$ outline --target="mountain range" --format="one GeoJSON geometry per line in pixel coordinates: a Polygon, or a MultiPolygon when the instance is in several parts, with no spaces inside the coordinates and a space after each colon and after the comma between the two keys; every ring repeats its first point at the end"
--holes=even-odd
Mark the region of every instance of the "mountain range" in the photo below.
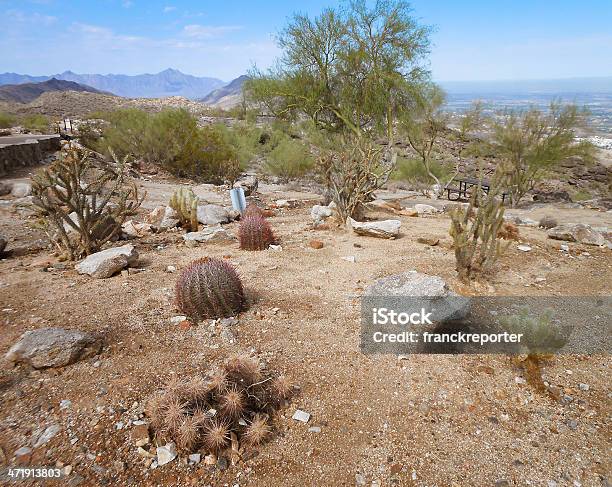
{"type": "Polygon", "coordinates": [[[207,95],[212,91],[225,85],[222,80],[210,77],[198,77],[186,74],[174,69],[167,69],[156,74],[127,75],[115,74],[102,75],[98,74],[78,74],[71,71],[66,71],[62,73],[48,76],[33,76],[14,73],[0,73],[0,85],[44,82],[51,79],[70,81],[91,87],[123,97],[134,98],[161,98],[171,96],[181,96],[192,99],[201,98],[207,95]]]}
{"type": "Polygon", "coordinates": [[[224,109],[227,109],[237,105],[242,102],[242,89],[244,82],[250,79],[247,75],[242,75],[224,86],[213,91],[203,98],[197,100],[212,106],[224,109]]]}
{"type": "Polygon", "coordinates": [[[109,94],[100,90],[71,81],[60,80],[53,78],[46,81],[4,85],[0,87],[0,100],[8,102],[28,103],[34,100],[44,93],[60,91],[61,92],[70,91],[96,93],[101,94],[109,94]]]}

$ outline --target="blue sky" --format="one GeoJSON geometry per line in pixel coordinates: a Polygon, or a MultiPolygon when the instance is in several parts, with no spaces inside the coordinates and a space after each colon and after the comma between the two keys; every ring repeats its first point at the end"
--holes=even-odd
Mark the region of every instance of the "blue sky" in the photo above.
{"type": "MultiPolygon", "coordinates": [[[[273,37],[284,25],[288,16],[297,9],[314,15],[324,7],[338,2],[314,0],[297,2],[274,0],[258,1],[132,0],[0,0],[0,72],[11,71],[36,75],[49,74],[70,70],[80,73],[114,73],[133,74],[157,72],[169,67],[191,74],[229,80],[243,73],[254,63],[265,69],[279,53],[273,37]]],[[[448,0],[413,0],[412,4],[416,16],[424,23],[435,27],[430,65],[435,80],[457,80],[537,79],[591,76],[612,76],[612,1],[608,0],[448,0]]]]}

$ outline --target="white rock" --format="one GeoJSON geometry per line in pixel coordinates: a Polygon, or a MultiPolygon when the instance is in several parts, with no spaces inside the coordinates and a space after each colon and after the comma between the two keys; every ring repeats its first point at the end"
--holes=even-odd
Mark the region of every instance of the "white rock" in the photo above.
{"type": "Polygon", "coordinates": [[[284,199],[278,199],[280,200],[276,200],[275,203],[277,207],[288,207],[289,205],[289,201],[284,199]]]}
{"type": "Polygon", "coordinates": [[[352,263],[355,263],[356,261],[356,257],[352,255],[350,256],[343,256],[342,259],[352,263]]]}
{"type": "Polygon", "coordinates": [[[282,251],[283,249],[284,248],[280,245],[270,244],[269,247],[270,250],[275,251],[282,251]]]}
{"type": "Polygon", "coordinates": [[[362,235],[382,238],[393,239],[399,235],[399,231],[401,224],[401,220],[387,220],[367,222],[358,222],[349,217],[347,219],[347,225],[352,228],[355,233],[362,235]]]}
{"type": "Polygon", "coordinates": [[[235,238],[230,232],[220,227],[212,227],[210,228],[204,228],[203,230],[196,232],[190,232],[183,235],[183,239],[187,242],[191,241],[194,242],[226,242],[234,240],[235,238]]]}
{"type": "Polygon", "coordinates": [[[175,445],[172,441],[164,446],[156,447],[157,458],[157,462],[160,467],[174,460],[177,456],[175,445]]]}
{"type": "Polygon", "coordinates": [[[164,230],[176,227],[179,223],[178,213],[172,208],[168,206],[165,209],[164,214],[159,224],[159,228],[164,230]]]}
{"type": "Polygon", "coordinates": [[[413,207],[418,213],[419,215],[424,214],[432,214],[441,213],[441,210],[433,206],[425,204],[417,204],[413,207]]]}
{"type": "Polygon", "coordinates": [[[308,429],[309,432],[314,433],[319,433],[321,432],[321,428],[317,426],[313,426],[308,429]]]}
{"type": "Polygon", "coordinates": [[[309,421],[310,417],[310,413],[297,409],[294,413],[292,417],[292,419],[305,423],[309,421]]]}
{"type": "Polygon", "coordinates": [[[197,216],[198,222],[207,225],[215,225],[229,222],[236,217],[235,213],[228,208],[219,205],[211,204],[197,206],[197,216]]]}
{"type": "Polygon", "coordinates": [[[528,252],[532,250],[532,248],[531,247],[527,245],[522,244],[517,246],[517,249],[523,252],[528,252]]]}
{"type": "Polygon", "coordinates": [[[29,196],[32,194],[32,187],[30,183],[17,182],[13,184],[11,191],[12,196],[17,198],[21,198],[29,196]]]}
{"type": "Polygon", "coordinates": [[[39,437],[34,445],[34,448],[37,448],[47,443],[54,437],[58,434],[61,429],[59,425],[55,424],[45,429],[39,437]]]}
{"type": "Polygon", "coordinates": [[[135,263],[138,259],[138,254],[133,245],[128,244],[120,247],[111,248],[92,254],[77,264],[74,268],[81,274],[87,274],[95,278],[106,278],[110,277],[117,272],[135,263]]]}
{"type": "Polygon", "coordinates": [[[185,320],[187,320],[187,317],[182,315],[178,315],[180,316],[175,316],[171,318],[170,317],[170,322],[174,324],[176,324],[180,323],[185,320]]]}
{"type": "Polygon", "coordinates": [[[131,237],[138,238],[151,234],[153,230],[152,225],[148,223],[144,223],[136,222],[132,220],[129,220],[122,224],[122,231],[127,235],[131,237]]]}
{"type": "Polygon", "coordinates": [[[191,454],[188,456],[188,460],[191,465],[199,464],[201,460],[201,454],[191,454]]]}
{"type": "Polygon", "coordinates": [[[176,267],[171,265],[168,265],[166,269],[167,272],[172,273],[176,272],[176,267]]]}
{"type": "Polygon", "coordinates": [[[601,246],[605,244],[606,242],[605,238],[599,233],[592,229],[589,225],[582,224],[562,224],[550,229],[547,233],[548,237],[557,240],[563,240],[571,242],[577,242],[589,245],[601,246]]]}
{"type": "Polygon", "coordinates": [[[333,215],[333,209],[328,206],[318,205],[314,205],[311,210],[311,217],[316,225],[323,223],[325,220],[333,215]]]}

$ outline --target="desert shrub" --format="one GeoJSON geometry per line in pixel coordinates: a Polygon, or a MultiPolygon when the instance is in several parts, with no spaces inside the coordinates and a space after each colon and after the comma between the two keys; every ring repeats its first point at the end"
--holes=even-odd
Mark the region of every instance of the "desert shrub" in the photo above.
{"type": "Polygon", "coordinates": [[[301,142],[297,140],[286,137],[276,145],[267,156],[265,166],[267,171],[276,176],[287,179],[303,177],[314,165],[314,160],[305,145],[301,142]]]}
{"type": "Polygon", "coordinates": [[[467,209],[459,207],[451,211],[451,227],[449,232],[453,240],[456,263],[456,268],[460,280],[467,282],[480,275],[485,275],[491,272],[498,258],[506,248],[498,238],[504,222],[503,218],[504,208],[498,196],[500,192],[498,182],[494,181],[488,194],[484,193],[479,187],[474,187],[467,209]]]}
{"type": "Polygon", "coordinates": [[[540,219],[539,223],[539,227],[546,229],[550,229],[555,227],[558,226],[558,221],[554,217],[549,215],[545,215],[540,219]]]}
{"type": "MultiPolygon", "coordinates": [[[[431,177],[420,159],[398,157],[396,167],[390,177],[394,180],[403,181],[407,182],[414,189],[418,191],[423,191],[431,189],[431,177]]],[[[444,183],[448,182],[451,179],[452,173],[448,167],[436,161],[432,161],[429,166],[430,172],[435,175],[437,179],[444,183]]]]}
{"type": "Polygon", "coordinates": [[[32,186],[34,197],[33,202],[41,219],[41,224],[53,242],[72,260],[99,251],[102,245],[116,236],[127,216],[133,213],[140,205],[145,197],[139,198],[136,186],[126,185],[126,159],[119,161],[113,156],[114,164],[93,160],[89,151],[76,148],[71,146],[50,166],[34,176],[32,186]]]}
{"type": "Polygon", "coordinates": [[[7,113],[1,112],[0,113],[0,129],[4,129],[8,128],[13,127],[16,121],[16,118],[12,115],[7,113]]]}
{"type": "Polygon", "coordinates": [[[498,229],[497,237],[508,241],[510,240],[519,241],[520,237],[519,230],[517,226],[511,222],[503,222],[499,230],[498,229]]]}
{"type": "Polygon", "coordinates": [[[167,109],[155,114],[149,114],[139,109],[126,109],[113,112],[108,116],[109,125],[104,131],[100,143],[99,150],[108,154],[111,149],[121,157],[129,154],[149,164],[158,164],[175,175],[182,177],[191,177],[214,183],[222,183],[229,178],[235,177],[237,154],[227,139],[226,131],[219,126],[198,127],[196,118],[184,109],[167,109]]]}
{"type": "Polygon", "coordinates": [[[593,198],[592,194],[587,190],[583,188],[576,190],[571,196],[572,201],[578,202],[581,201],[585,201],[593,198]]]}
{"type": "Polygon", "coordinates": [[[147,404],[146,413],[150,418],[152,428],[159,442],[173,441],[182,452],[189,453],[203,448],[207,453],[218,454],[231,447],[233,452],[247,448],[257,447],[270,437],[272,430],[270,418],[290,397],[293,391],[291,383],[283,376],[276,376],[263,369],[257,359],[239,356],[231,358],[221,367],[210,371],[206,374],[188,379],[177,379],[168,384],[165,389],[151,398],[147,404]]]}
{"type": "Polygon", "coordinates": [[[319,157],[318,171],[322,178],[325,189],[329,197],[336,205],[335,211],[341,223],[346,223],[348,216],[359,221],[363,216],[363,204],[373,200],[373,193],[386,183],[395,166],[395,156],[387,163],[383,158],[383,149],[366,140],[358,140],[351,143],[345,144],[339,150],[326,152],[319,157]]]}
{"type": "Polygon", "coordinates": [[[215,258],[203,258],[194,261],[181,273],[176,283],[176,300],[178,308],[189,317],[196,321],[208,318],[219,318],[233,316],[243,310],[246,305],[245,295],[241,281],[234,267],[227,261],[215,258]]]}
{"type": "Polygon", "coordinates": [[[198,230],[197,208],[198,204],[198,199],[191,189],[187,190],[180,188],[175,191],[169,202],[169,205],[177,214],[181,227],[191,232],[194,232],[198,230]]]}
{"type": "Polygon", "coordinates": [[[243,217],[240,223],[239,230],[239,243],[241,249],[246,250],[254,251],[267,249],[270,244],[274,244],[276,239],[272,230],[268,222],[263,215],[263,213],[257,214],[256,210],[251,209],[248,214],[243,217]]]}
{"type": "Polygon", "coordinates": [[[24,116],[21,123],[26,130],[33,132],[38,132],[45,133],[49,131],[50,123],[48,117],[38,114],[24,116]]]}

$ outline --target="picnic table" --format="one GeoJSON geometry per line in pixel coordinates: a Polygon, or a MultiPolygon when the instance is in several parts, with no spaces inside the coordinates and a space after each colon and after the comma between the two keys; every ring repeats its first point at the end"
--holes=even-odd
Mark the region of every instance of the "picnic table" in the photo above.
{"type": "MultiPolygon", "coordinates": [[[[481,180],[473,178],[466,177],[464,178],[457,178],[453,181],[459,184],[457,186],[450,186],[450,183],[445,186],[445,189],[447,193],[447,197],[449,201],[457,201],[461,199],[467,200],[471,197],[472,188],[480,185],[483,191],[488,194],[491,186],[489,181],[485,180],[481,180]],[[451,197],[452,194],[455,197],[451,197]]],[[[505,198],[508,194],[504,192],[501,194],[502,202],[505,202],[505,198]]]]}

